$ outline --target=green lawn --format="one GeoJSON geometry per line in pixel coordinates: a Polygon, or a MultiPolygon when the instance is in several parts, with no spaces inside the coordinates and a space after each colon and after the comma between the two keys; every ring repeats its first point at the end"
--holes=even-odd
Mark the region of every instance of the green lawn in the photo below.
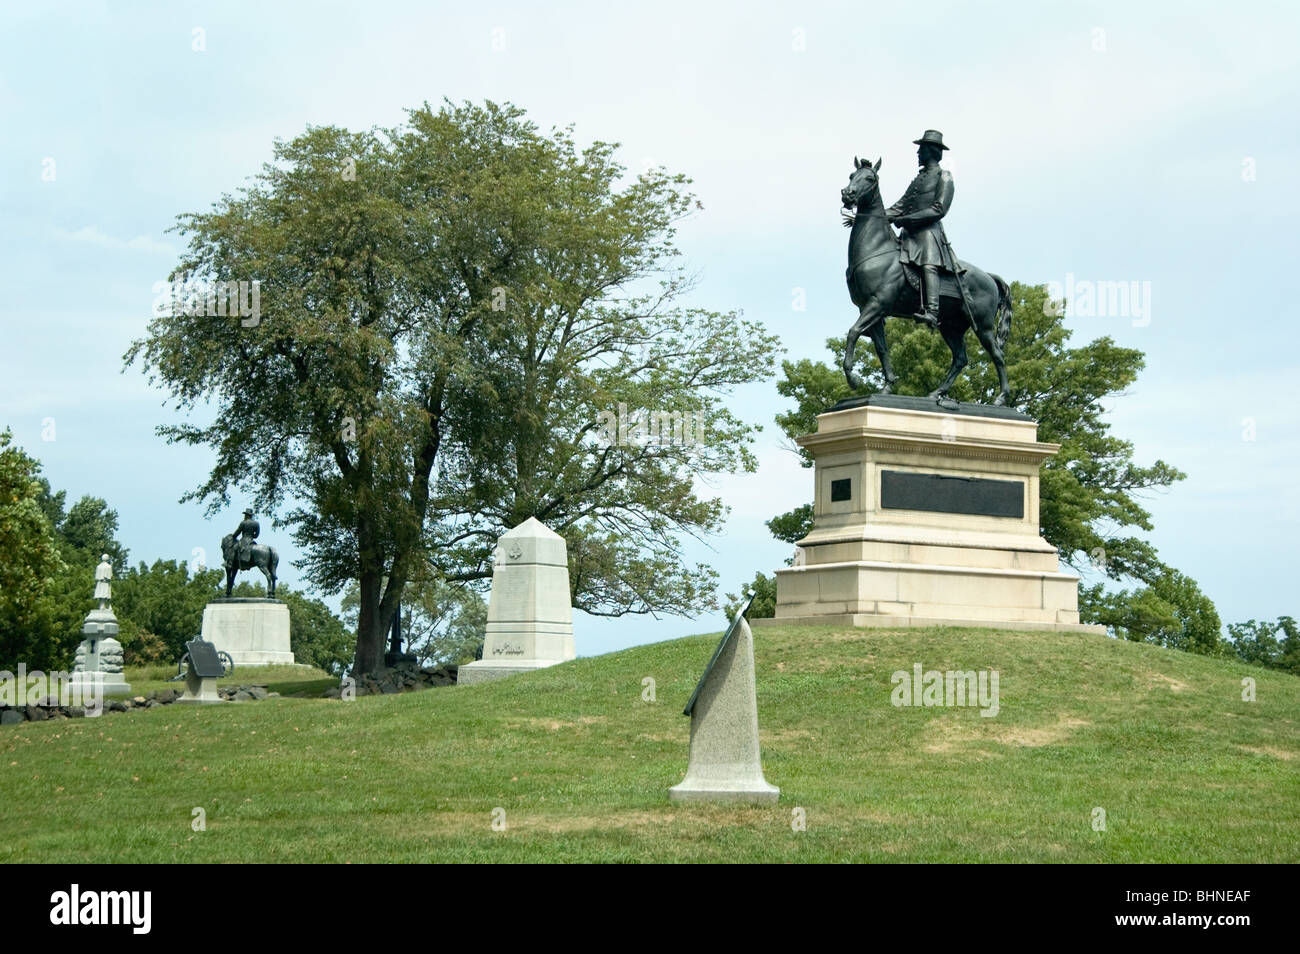
{"type": "Polygon", "coordinates": [[[905,861],[1294,862],[1300,860],[1295,824],[1300,814],[1300,679],[1241,665],[1092,636],[954,629],[901,631],[778,628],[755,630],[761,727],[766,778],[783,790],[779,804],[760,808],[670,804],[665,791],[685,775],[689,721],[680,712],[718,637],[697,636],[588,659],[500,682],[346,701],[286,698],[217,707],[165,707],[89,720],[31,723],[0,730],[0,858],[11,862],[336,861],[905,861]],[[894,708],[889,676],[918,662],[928,669],[996,669],[1000,675],[1000,713],[987,719],[975,708],[894,708]],[[1243,676],[1256,679],[1258,702],[1241,701],[1243,676]],[[656,679],[657,702],[642,702],[642,679],[656,679]],[[206,832],[190,828],[196,807],[206,810],[206,832]],[[1105,808],[1107,831],[1093,831],[1092,812],[1105,808]],[[794,809],[804,809],[806,832],[790,827],[794,809]],[[505,831],[491,827],[496,808],[504,809],[505,831]]]}

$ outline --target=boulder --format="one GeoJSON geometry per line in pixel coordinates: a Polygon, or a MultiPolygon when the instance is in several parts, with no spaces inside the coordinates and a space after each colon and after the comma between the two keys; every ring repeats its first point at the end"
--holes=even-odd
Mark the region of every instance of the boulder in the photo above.
{"type": "Polygon", "coordinates": [[[22,710],[11,708],[0,712],[0,725],[10,725],[20,723],[26,721],[24,714],[22,710]]]}

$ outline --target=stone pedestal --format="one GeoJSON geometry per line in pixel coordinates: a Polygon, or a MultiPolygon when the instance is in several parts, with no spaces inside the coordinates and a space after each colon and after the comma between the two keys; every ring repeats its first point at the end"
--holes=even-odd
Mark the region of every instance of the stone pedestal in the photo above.
{"type": "Polygon", "coordinates": [[[779,798],[779,789],[766,782],[761,768],[752,633],[742,615],[726,636],[705,672],[687,709],[691,717],[690,751],[687,775],[681,783],[668,790],[672,801],[707,801],[773,803],[779,798]]]}
{"type": "Polygon", "coordinates": [[[261,598],[224,598],[212,601],[205,608],[202,623],[201,637],[214,645],[217,651],[228,652],[236,667],[294,664],[294,658],[290,648],[290,618],[287,605],[278,600],[261,598]]]}
{"type": "Polygon", "coordinates": [[[216,677],[200,677],[195,675],[192,668],[186,673],[185,691],[175,703],[188,704],[220,704],[226,702],[219,695],[216,677]]]}
{"type": "Polygon", "coordinates": [[[121,672],[114,673],[102,671],[89,671],[85,672],[73,672],[68,683],[83,697],[89,697],[92,693],[101,698],[107,696],[127,696],[131,694],[131,687],[125,680],[121,672]]]}
{"type": "Polygon", "coordinates": [[[70,683],[83,695],[94,693],[100,698],[106,695],[128,695],[132,689],[123,676],[124,654],[120,642],[115,638],[119,632],[119,626],[110,606],[106,605],[89,612],[81,629],[84,637],[76,652],[70,683]]]}
{"type": "Polygon", "coordinates": [[[930,399],[875,396],[818,415],[818,432],[798,439],[815,460],[814,529],[797,544],[803,551],[795,566],[777,570],[776,618],[767,624],[808,622],[881,627],[951,625],[1104,633],[1104,627],[1079,624],[1076,575],[1060,571],[1056,550],[1039,534],[1039,468],[1060,446],[1037,441],[1037,422],[1014,410],[967,404],[942,407],[930,399]]]}
{"type": "Polygon", "coordinates": [[[575,658],[566,541],[532,517],[498,538],[482,660],[458,668],[457,684],[470,684],[546,667],[575,658]]]}

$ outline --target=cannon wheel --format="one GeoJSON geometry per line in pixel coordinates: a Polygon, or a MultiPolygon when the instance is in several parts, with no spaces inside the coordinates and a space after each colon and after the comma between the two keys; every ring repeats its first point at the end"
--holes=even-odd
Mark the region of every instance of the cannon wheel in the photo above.
{"type": "Polygon", "coordinates": [[[189,654],[187,651],[180,659],[178,663],[177,675],[177,679],[182,678],[189,663],[189,654]]]}
{"type": "Polygon", "coordinates": [[[228,677],[233,673],[234,665],[232,657],[226,651],[219,651],[217,655],[219,660],[222,662],[224,671],[223,675],[228,677]]]}

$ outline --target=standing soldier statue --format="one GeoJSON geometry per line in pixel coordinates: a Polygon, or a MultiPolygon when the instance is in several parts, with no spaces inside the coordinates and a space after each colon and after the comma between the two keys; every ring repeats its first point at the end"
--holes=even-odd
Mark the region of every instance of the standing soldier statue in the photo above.
{"type": "Polygon", "coordinates": [[[111,583],[113,572],[108,554],[102,554],[101,561],[97,566],[95,572],[95,580],[94,597],[99,603],[98,610],[111,610],[111,583]]]}
{"type": "Polygon", "coordinates": [[[923,279],[921,308],[913,317],[937,329],[940,321],[940,269],[947,270],[960,278],[957,263],[946,238],[941,221],[950,209],[953,200],[954,186],[951,174],[939,166],[943,151],[949,148],[943,144],[941,132],[927,129],[922,137],[914,142],[918,147],[917,156],[920,170],[903,195],[886,213],[888,221],[901,229],[901,256],[904,263],[919,266],[923,279]]]}

